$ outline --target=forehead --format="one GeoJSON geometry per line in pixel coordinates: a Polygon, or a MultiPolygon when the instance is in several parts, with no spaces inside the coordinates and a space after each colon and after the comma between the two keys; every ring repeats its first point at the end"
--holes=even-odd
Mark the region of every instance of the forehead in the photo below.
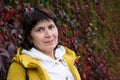
{"type": "Polygon", "coordinates": [[[52,19],[48,19],[48,20],[39,21],[35,26],[35,27],[39,26],[43,27],[41,26],[47,25],[45,26],[53,24],[54,25],[55,24],[53,20],[52,19]]]}

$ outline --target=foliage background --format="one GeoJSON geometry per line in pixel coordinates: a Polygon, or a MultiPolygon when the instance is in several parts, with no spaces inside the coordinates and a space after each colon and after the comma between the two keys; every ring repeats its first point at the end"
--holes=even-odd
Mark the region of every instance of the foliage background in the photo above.
{"type": "Polygon", "coordinates": [[[25,9],[29,10],[32,7],[42,8],[43,7],[48,7],[52,9],[55,12],[58,19],[59,29],[60,39],[62,43],[72,49],[76,52],[76,55],[81,55],[80,59],[76,60],[75,62],[77,66],[81,76],[82,80],[119,80],[120,78],[120,58],[119,60],[120,54],[120,28],[119,24],[120,20],[120,0],[69,0],[1,0],[0,3],[0,80],[4,80],[6,77],[8,68],[12,58],[15,54],[15,52],[21,42],[22,36],[21,24],[22,17],[25,11],[24,12],[25,9]]]}

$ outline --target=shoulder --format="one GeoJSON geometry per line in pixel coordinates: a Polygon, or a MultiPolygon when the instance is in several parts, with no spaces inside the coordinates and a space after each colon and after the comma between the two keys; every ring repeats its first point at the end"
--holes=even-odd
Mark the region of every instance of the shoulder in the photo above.
{"type": "Polygon", "coordinates": [[[74,64],[74,62],[77,57],[74,51],[69,48],[64,46],[64,47],[66,51],[65,55],[64,53],[64,58],[68,64],[68,65],[73,64],[74,64]]]}
{"type": "Polygon", "coordinates": [[[15,70],[20,69],[24,69],[23,65],[22,64],[15,61],[14,60],[10,66],[10,69],[17,69],[15,70]]]}
{"type": "Polygon", "coordinates": [[[25,70],[23,66],[19,63],[15,62],[12,62],[12,63],[9,68],[8,73],[7,80],[24,80],[25,79],[24,75],[25,77],[25,70]]]}

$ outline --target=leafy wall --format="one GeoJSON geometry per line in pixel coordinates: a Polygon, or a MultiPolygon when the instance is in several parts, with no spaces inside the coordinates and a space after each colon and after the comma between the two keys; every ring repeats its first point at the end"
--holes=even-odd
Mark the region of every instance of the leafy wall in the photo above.
{"type": "Polygon", "coordinates": [[[119,80],[120,78],[120,58],[119,60],[120,53],[120,49],[119,51],[120,45],[120,28],[119,24],[120,20],[120,0],[108,0],[110,1],[104,0],[5,0],[1,0],[0,3],[0,55],[0,62],[2,63],[0,67],[0,71],[5,73],[4,74],[0,73],[0,76],[3,76],[7,74],[8,65],[5,68],[6,63],[3,63],[4,59],[8,61],[5,61],[10,64],[11,60],[11,59],[15,54],[15,52],[17,48],[21,42],[22,36],[21,24],[20,23],[24,12],[24,8],[29,9],[32,7],[36,7],[40,8],[43,7],[47,7],[51,8],[55,12],[58,19],[59,29],[60,39],[63,44],[66,45],[72,49],[76,52],[76,55],[80,55],[82,57],[81,58],[75,61],[79,71],[82,78],[82,80],[119,80]],[[3,60],[3,56],[5,57],[3,60]]]}

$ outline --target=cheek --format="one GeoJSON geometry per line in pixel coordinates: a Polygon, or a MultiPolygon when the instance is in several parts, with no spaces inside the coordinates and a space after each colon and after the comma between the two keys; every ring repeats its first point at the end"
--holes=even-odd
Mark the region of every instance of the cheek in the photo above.
{"type": "Polygon", "coordinates": [[[57,29],[55,33],[56,37],[58,37],[59,33],[58,35],[58,31],[57,29]]]}
{"type": "Polygon", "coordinates": [[[35,47],[38,48],[43,45],[42,43],[42,39],[40,38],[34,38],[33,41],[32,41],[35,47]]]}
{"type": "Polygon", "coordinates": [[[42,42],[42,37],[37,35],[35,35],[32,37],[32,41],[34,45],[38,44],[38,43],[42,42]]]}

